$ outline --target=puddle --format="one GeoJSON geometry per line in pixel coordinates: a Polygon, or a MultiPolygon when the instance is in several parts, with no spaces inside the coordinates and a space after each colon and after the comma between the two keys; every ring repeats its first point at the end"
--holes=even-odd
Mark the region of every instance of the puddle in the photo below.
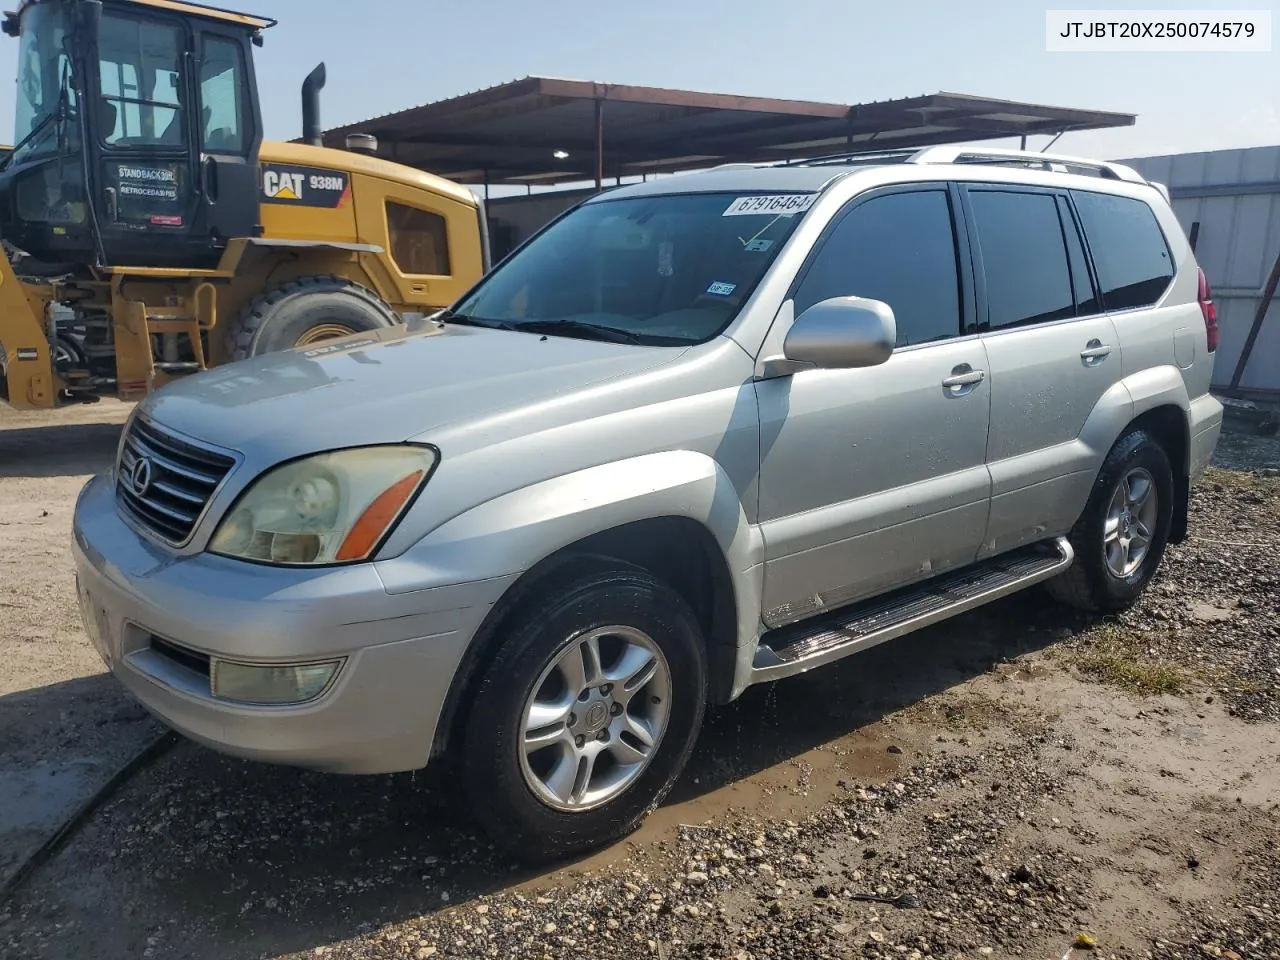
{"type": "Polygon", "coordinates": [[[695,764],[662,806],[650,814],[642,826],[627,839],[560,870],[523,881],[510,889],[522,892],[553,889],[570,883],[581,874],[602,872],[617,868],[639,853],[676,838],[681,827],[714,827],[742,813],[763,820],[798,820],[822,808],[849,787],[887,782],[897,774],[913,745],[890,737],[877,725],[847,735],[757,771],[708,789],[695,764]],[[897,746],[902,752],[892,753],[889,746],[897,746]]]}

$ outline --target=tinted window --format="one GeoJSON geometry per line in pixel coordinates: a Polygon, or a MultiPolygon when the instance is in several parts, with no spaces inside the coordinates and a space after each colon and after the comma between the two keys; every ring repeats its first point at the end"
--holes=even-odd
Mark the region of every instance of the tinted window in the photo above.
{"type": "Polygon", "coordinates": [[[1088,192],[1072,192],[1098,276],[1104,305],[1108,310],[1147,306],[1158,300],[1168,286],[1174,274],[1170,253],[1154,214],[1146,203],[1129,198],[1088,192]]]}
{"type": "Polygon", "coordinates": [[[1054,195],[984,190],[970,192],[986,284],[988,310],[987,321],[991,329],[1049,321],[1075,315],[1074,299],[1063,232],[1054,195]]]}
{"type": "Polygon", "coordinates": [[[796,314],[812,304],[832,297],[857,296],[880,300],[892,307],[897,321],[897,345],[921,343],[957,335],[960,329],[959,284],[955,240],[948,198],[944,191],[930,190],[884,195],[860,203],[839,221],[822,246],[803,279],[795,297],[796,314]]]}
{"type": "Polygon", "coordinates": [[[207,150],[230,153],[242,153],[245,145],[245,123],[243,111],[243,93],[245,86],[243,52],[239,43],[216,37],[206,37],[200,73],[203,141],[207,150]]]}
{"type": "Polygon", "coordinates": [[[1058,206],[1066,240],[1072,281],[1078,315],[1087,316],[1100,312],[1101,308],[1088,269],[1083,247],[1076,222],[1065,199],[1059,196],[1058,206]]]}
{"type": "Polygon", "coordinates": [[[407,274],[450,275],[450,262],[445,219],[438,214],[393,202],[387,202],[387,213],[390,244],[392,257],[401,271],[407,274]]]}

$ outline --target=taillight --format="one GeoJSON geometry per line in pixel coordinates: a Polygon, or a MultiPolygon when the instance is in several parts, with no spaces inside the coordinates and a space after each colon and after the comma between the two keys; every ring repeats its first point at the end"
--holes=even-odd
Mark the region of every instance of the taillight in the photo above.
{"type": "Polygon", "coordinates": [[[1213,303],[1211,287],[1202,268],[1199,271],[1198,299],[1201,310],[1206,332],[1207,350],[1211,353],[1215,352],[1219,343],[1219,330],[1216,305],[1213,303]]]}

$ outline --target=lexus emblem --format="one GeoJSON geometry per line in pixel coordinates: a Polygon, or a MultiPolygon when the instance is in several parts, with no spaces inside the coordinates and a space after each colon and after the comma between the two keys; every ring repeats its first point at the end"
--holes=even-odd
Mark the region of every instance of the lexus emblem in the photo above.
{"type": "Polygon", "coordinates": [[[152,480],[152,463],[147,457],[138,457],[131,469],[129,479],[133,494],[140,498],[146,494],[150,487],[152,480]]]}

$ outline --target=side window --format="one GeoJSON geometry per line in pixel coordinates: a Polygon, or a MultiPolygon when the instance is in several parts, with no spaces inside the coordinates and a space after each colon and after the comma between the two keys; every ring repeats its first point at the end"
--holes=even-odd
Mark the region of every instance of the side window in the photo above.
{"type": "Polygon", "coordinates": [[[1055,197],[1051,194],[988,190],[971,190],[969,196],[974,215],[986,285],[987,307],[987,328],[994,329],[1043,322],[1075,316],[1075,303],[1066,247],[1055,197]]]}
{"type": "Polygon", "coordinates": [[[244,153],[247,138],[244,111],[245,71],[242,46],[238,43],[221,37],[205,35],[200,70],[200,83],[202,143],[207,151],[236,154],[244,153]]]}
{"type": "Polygon", "coordinates": [[[450,260],[445,219],[438,214],[390,201],[386,204],[391,255],[399,269],[406,274],[437,275],[451,275],[450,260]]]}
{"type": "Polygon", "coordinates": [[[1088,272],[1088,268],[1076,221],[1065,198],[1059,195],[1058,200],[1059,213],[1066,238],[1072,281],[1078,316],[1090,316],[1101,312],[1101,307],[1088,272]]]}
{"type": "Polygon", "coordinates": [[[1084,191],[1072,191],[1097,272],[1105,309],[1112,310],[1148,306],[1156,302],[1168,287],[1174,274],[1170,251],[1153,212],[1146,203],[1130,198],[1084,191]]]}
{"type": "Polygon", "coordinates": [[[957,336],[960,331],[960,296],[955,237],[948,195],[944,190],[923,190],[877,196],[856,205],[836,224],[809,267],[795,295],[796,314],[814,303],[834,297],[857,296],[884,301],[895,311],[898,346],[922,343],[957,336]]]}

